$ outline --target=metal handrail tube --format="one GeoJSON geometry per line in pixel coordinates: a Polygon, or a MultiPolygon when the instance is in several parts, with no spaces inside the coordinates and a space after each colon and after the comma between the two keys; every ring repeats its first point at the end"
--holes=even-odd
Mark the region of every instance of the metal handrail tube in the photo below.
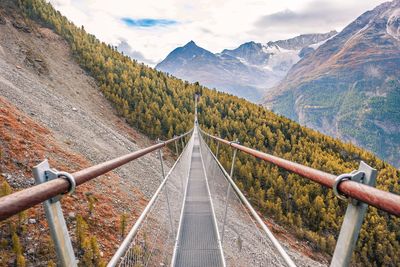
{"type": "MultiPolygon", "coordinates": [[[[222,143],[238,149],[246,153],[262,160],[273,164],[284,169],[300,175],[307,179],[311,180],[331,189],[337,176],[332,174],[328,173],[309,167],[262,152],[212,135],[200,129],[201,132],[215,140],[222,143]]],[[[340,183],[338,186],[340,193],[368,204],[396,216],[400,217],[400,195],[385,191],[363,184],[351,180],[347,180],[340,183]]]]}
{"type": "MultiPolygon", "coordinates": [[[[37,185],[31,187],[0,198],[0,221],[4,220],[18,213],[34,206],[46,200],[64,193],[68,191],[70,185],[66,179],[55,179],[48,182],[37,185]]],[[[143,149],[131,153],[84,169],[73,173],[72,174],[75,180],[77,186],[117,168],[131,161],[141,157],[149,153],[165,146],[191,133],[193,129],[181,135],[171,139],[143,149]]]]}
{"type": "MultiPolygon", "coordinates": [[[[221,164],[208,146],[206,145],[207,148],[213,157],[221,171],[223,172],[224,176],[229,183],[235,191],[240,199],[248,209],[254,218],[266,234],[286,263],[290,267],[296,267],[295,263],[291,259],[275,237],[258,214],[254,209],[247,199],[240,190],[221,164]]],[[[204,131],[201,132],[205,133],[204,131]]],[[[205,140],[202,141],[205,142],[205,140]]]]}
{"type": "Polygon", "coordinates": [[[183,154],[183,151],[187,148],[187,144],[184,150],[183,149],[177,160],[175,162],[152,197],[138,219],[125,238],[112,258],[107,265],[107,267],[112,267],[116,266],[119,261],[124,255],[129,248],[132,241],[139,229],[139,228],[154,204],[158,197],[161,191],[166,184],[172,172],[175,168],[177,164],[180,160],[183,154]]]}

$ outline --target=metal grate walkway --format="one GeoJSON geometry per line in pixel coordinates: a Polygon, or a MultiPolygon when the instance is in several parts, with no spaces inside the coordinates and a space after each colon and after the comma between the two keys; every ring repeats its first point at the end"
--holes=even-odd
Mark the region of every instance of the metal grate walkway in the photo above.
{"type": "Polygon", "coordinates": [[[196,131],[195,133],[193,150],[190,170],[183,211],[179,228],[175,259],[173,265],[176,267],[224,266],[223,256],[218,237],[218,233],[214,219],[213,209],[211,205],[209,192],[200,154],[199,139],[196,131]]]}

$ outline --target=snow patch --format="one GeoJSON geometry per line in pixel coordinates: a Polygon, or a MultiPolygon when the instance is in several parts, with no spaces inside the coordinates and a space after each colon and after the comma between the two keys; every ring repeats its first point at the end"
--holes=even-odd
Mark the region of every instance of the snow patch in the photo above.
{"type": "Polygon", "coordinates": [[[284,49],[280,51],[281,52],[271,54],[271,55],[267,63],[264,67],[266,69],[279,72],[284,75],[289,69],[301,59],[298,54],[299,54],[299,50],[286,50],[284,49]]]}
{"type": "Polygon", "coordinates": [[[389,17],[387,23],[386,28],[386,32],[395,39],[400,41],[400,8],[396,9],[395,9],[389,17]]]}
{"type": "Polygon", "coordinates": [[[1,57],[5,57],[5,53],[3,48],[0,44],[0,55],[1,57]]]}
{"type": "Polygon", "coordinates": [[[309,47],[313,48],[315,50],[325,43],[329,40],[335,37],[338,33],[333,35],[327,39],[321,41],[317,43],[309,45],[309,47]]]}
{"type": "Polygon", "coordinates": [[[252,65],[248,63],[244,58],[240,57],[236,57],[240,62],[246,65],[250,65],[250,66],[252,65]]]}

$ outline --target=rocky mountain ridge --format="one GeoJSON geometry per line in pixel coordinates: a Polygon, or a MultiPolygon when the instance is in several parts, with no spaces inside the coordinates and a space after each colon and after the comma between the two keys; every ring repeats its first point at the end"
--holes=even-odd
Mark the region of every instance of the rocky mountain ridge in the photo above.
{"type": "Polygon", "coordinates": [[[312,53],[294,65],[280,84],[272,89],[265,99],[265,104],[275,111],[303,124],[343,140],[351,141],[373,152],[396,166],[400,166],[399,152],[400,148],[400,108],[398,104],[400,99],[400,1],[385,2],[372,10],[364,13],[346,27],[341,32],[324,43],[312,53]]]}
{"type": "Polygon", "coordinates": [[[194,41],[188,42],[185,46],[176,48],[161,62],[155,67],[162,71],[167,72],[177,77],[193,82],[197,81],[209,87],[214,87],[219,90],[246,98],[254,102],[259,102],[263,94],[271,87],[277,84],[294,64],[309,53],[300,53],[303,48],[308,48],[309,52],[314,50],[310,45],[316,46],[337,33],[332,31],[324,34],[310,34],[302,35],[286,40],[271,42],[264,44],[253,42],[247,42],[232,50],[226,49],[219,53],[213,53],[196,45],[194,41]]]}

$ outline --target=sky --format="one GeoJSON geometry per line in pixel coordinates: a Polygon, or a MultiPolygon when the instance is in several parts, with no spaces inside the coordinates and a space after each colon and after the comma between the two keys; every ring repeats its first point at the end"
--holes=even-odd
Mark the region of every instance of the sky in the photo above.
{"type": "Polygon", "coordinates": [[[133,58],[150,66],[154,66],[161,61],[174,49],[183,45],[192,40],[198,45],[214,53],[220,52],[224,49],[233,49],[246,42],[253,41],[262,43],[290,38],[304,33],[321,33],[333,30],[339,31],[363,13],[373,8],[386,0],[238,0],[199,0],[195,1],[181,0],[55,0],[49,0],[55,8],[78,26],[83,25],[88,33],[93,34],[102,41],[113,45],[133,58]]]}

